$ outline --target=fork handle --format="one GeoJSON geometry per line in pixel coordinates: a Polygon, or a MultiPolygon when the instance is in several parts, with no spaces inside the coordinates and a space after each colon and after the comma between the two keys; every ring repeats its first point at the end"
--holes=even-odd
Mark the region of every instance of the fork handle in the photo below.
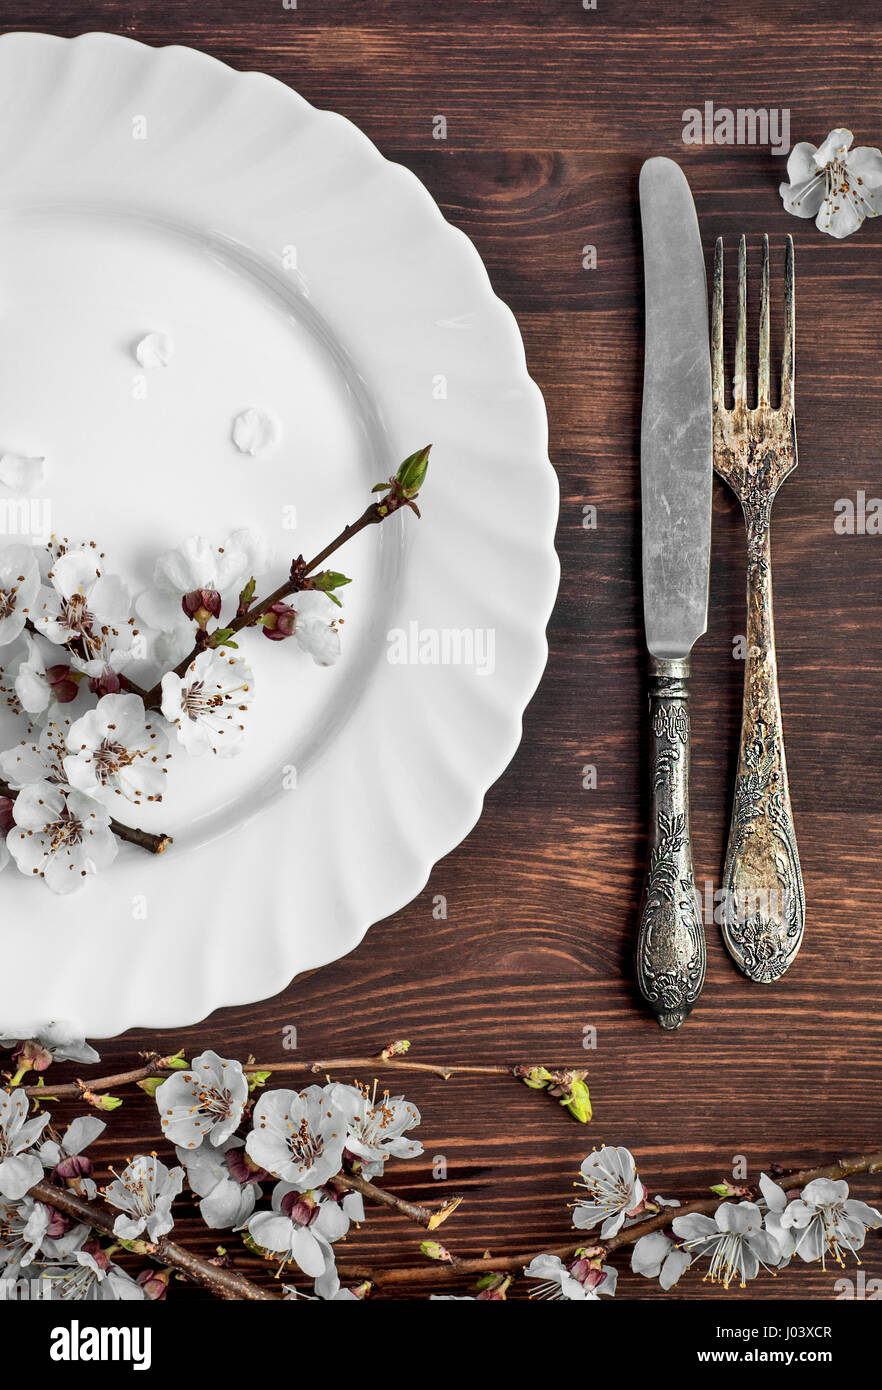
{"type": "Polygon", "coordinates": [[[772,592],[771,546],[768,505],[755,512],[746,509],[748,535],[747,614],[747,647],[741,739],[728,846],[723,874],[723,934],[726,946],[741,971],[754,981],[769,984],[784,974],[798,952],[804,932],[805,904],[803,883],[794,829],[786,765],[776,660],[772,592]]]}
{"type": "Polygon", "coordinates": [[[690,728],[688,680],[690,661],[650,659],[649,689],[651,797],[649,853],[636,948],[636,975],[640,991],[662,1029],[677,1029],[693,1007],[703,986],[705,974],[705,942],[699,898],[695,884],[691,845],[689,800],[690,728]]]}

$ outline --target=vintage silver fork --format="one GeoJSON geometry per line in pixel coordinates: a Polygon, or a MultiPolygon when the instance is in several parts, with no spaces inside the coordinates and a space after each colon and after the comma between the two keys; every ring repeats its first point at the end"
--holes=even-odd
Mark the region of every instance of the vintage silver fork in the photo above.
{"type": "Polygon", "coordinates": [[[784,326],[780,406],[773,410],[770,400],[769,240],[763,237],[763,252],[756,409],[748,405],[747,362],[747,261],[745,237],[740,237],[738,265],[738,308],[732,410],[726,408],[723,342],[723,242],[716,242],[712,334],[712,365],[714,468],[740,500],[747,528],[747,645],[743,711],[738,768],[723,879],[724,940],[737,965],[749,978],[768,985],[786,972],[800,947],[804,931],[805,899],[790,802],[777,674],[772,597],[770,516],[773,500],[781,484],[798,465],[794,408],[794,251],[789,235],[786,246],[784,326]]]}

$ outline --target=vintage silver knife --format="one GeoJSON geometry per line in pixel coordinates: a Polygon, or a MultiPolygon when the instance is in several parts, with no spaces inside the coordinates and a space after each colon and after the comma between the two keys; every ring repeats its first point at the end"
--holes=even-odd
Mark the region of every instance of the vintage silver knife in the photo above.
{"type": "Polygon", "coordinates": [[[706,630],[711,529],[712,467],[712,401],[706,277],[698,224],[688,182],[677,164],[666,158],[651,158],[642,167],[639,183],[645,274],[645,356],[641,440],[644,620],[649,660],[650,771],[652,776],[649,857],[637,940],[636,969],[639,988],[662,1029],[677,1029],[697,1001],[705,978],[705,940],[692,860],[689,801],[690,723],[688,685],[691,647],[706,630]]]}

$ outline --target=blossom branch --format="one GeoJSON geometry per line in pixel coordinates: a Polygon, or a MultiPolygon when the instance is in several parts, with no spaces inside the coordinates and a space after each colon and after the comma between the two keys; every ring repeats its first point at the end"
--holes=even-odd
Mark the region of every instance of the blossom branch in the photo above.
{"type": "MultiPolygon", "coordinates": [[[[215,1296],[226,1300],[279,1301],[280,1295],[229,1269],[224,1269],[165,1237],[155,1242],[138,1242],[136,1246],[154,1262],[173,1269],[204,1286],[215,1296]]],[[[30,1189],[29,1196],[78,1222],[84,1223],[100,1234],[113,1237],[114,1216],[104,1205],[88,1201],[69,1190],[57,1188],[44,1179],[30,1189]]]]}
{"type": "MultiPolygon", "coordinates": [[[[172,837],[167,834],[149,832],[136,827],[132,827],[111,818],[109,823],[111,831],[117,838],[136,845],[156,855],[162,854],[172,842],[172,837]]],[[[14,801],[19,793],[13,788],[4,780],[0,778],[0,796],[14,801]]]]}
{"type": "MultiPolygon", "coordinates": [[[[375,1285],[429,1284],[483,1273],[521,1271],[540,1252],[534,1251],[509,1256],[461,1259],[454,1257],[412,1267],[377,1269],[354,1265],[339,1265],[339,1276],[345,1280],[366,1280],[375,1285]]],[[[724,1200],[717,1195],[690,1201],[675,1208],[671,1207],[642,1221],[624,1227],[610,1238],[594,1241],[588,1236],[579,1242],[543,1252],[565,1261],[573,1259],[578,1251],[588,1247],[600,1258],[670,1225],[674,1218],[692,1213],[712,1215],[724,1200]]],[[[801,1188],[818,1179],[839,1180],[855,1174],[882,1171],[882,1149],[825,1165],[793,1172],[781,1172],[775,1164],[770,1171],[776,1182],[788,1188],[801,1188]]],[[[758,1196],[758,1187],[745,1185],[738,1195],[749,1200],[758,1196]]]]}
{"type": "MultiPolygon", "coordinates": [[[[356,520],[348,525],[307,563],[301,555],[292,562],[289,578],[269,595],[257,603],[240,603],[240,611],[221,631],[226,641],[244,628],[255,626],[277,605],[305,589],[319,587],[314,577],[317,570],[333,554],[368,526],[379,524],[406,505],[420,515],[415,500],[426,474],[430,445],[405,459],[395,476],[373,491],[384,490],[385,494],[380,501],[370,503],[356,520]]],[[[215,645],[221,646],[220,633],[212,633],[202,629],[191,651],[174,669],[175,676],[183,677],[191,663],[205,650],[215,645]]],[[[148,692],[141,692],[146,708],[159,708],[162,701],[162,683],[160,679],[148,692]]]]}

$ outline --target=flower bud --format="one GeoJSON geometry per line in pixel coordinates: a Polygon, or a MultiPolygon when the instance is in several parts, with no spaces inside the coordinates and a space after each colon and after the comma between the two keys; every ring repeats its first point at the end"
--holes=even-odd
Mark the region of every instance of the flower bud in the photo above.
{"type": "Polygon", "coordinates": [[[218,591],[213,590],[197,589],[183,596],[182,601],[182,608],[186,616],[194,620],[200,628],[204,630],[210,618],[219,619],[221,610],[221,597],[218,591]]]}
{"type": "Polygon", "coordinates": [[[280,1211],[298,1226],[307,1226],[319,1215],[319,1206],[310,1192],[302,1192],[293,1191],[286,1194],[282,1199],[280,1206],[280,1211]]]}
{"type": "Polygon", "coordinates": [[[52,697],[60,704],[66,704],[72,702],[76,697],[78,690],[78,679],[76,674],[67,666],[60,664],[46,668],[46,675],[52,697]]]}
{"type": "Polygon", "coordinates": [[[401,465],[396,475],[397,481],[405,497],[410,498],[416,496],[422,486],[426,476],[431,446],[427,446],[407,457],[401,465]]]}
{"type": "Polygon", "coordinates": [[[91,1238],[86,1241],[82,1247],[83,1251],[91,1255],[99,1267],[103,1272],[107,1272],[110,1268],[111,1262],[108,1255],[101,1246],[98,1238],[91,1238]]]}
{"type": "Polygon", "coordinates": [[[244,1148],[230,1148],[223,1156],[232,1178],[242,1185],[249,1183],[258,1183],[269,1178],[270,1174],[265,1170],[254,1163],[247,1154],[244,1148]]]}
{"type": "Polygon", "coordinates": [[[451,1262],[453,1257],[446,1247],[439,1242],[432,1240],[422,1241],[419,1248],[421,1252],[429,1259],[441,1262],[451,1262]]]}
{"type": "Polygon", "coordinates": [[[52,1062],[52,1054],[36,1039],[21,1042],[13,1053],[13,1058],[18,1064],[20,1070],[32,1070],[36,1072],[44,1072],[52,1062]]]}
{"type": "Polygon", "coordinates": [[[88,687],[90,693],[96,694],[100,697],[109,694],[116,694],[121,692],[125,689],[124,680],[117,672],[106,670],[99,676],[89,678],[88,687]]]}
{"type": "Polygon", "coordinates": [[[296,627],[296,610],[291,606],[280,601],[272,606],[260,621],[265,636],[270,640],[277,641],[282,640],[293,635],[296,627]]]}
{"type": "Polygon", "coordinates": [[[75,1181],[84,1177],[90,1177],[94,1169],[91,1160],[84,1154],[65,1155],[55,1167],[54,1172],[57,1176],[65,1181],[75,1181]]]}
{"type": "Polygon", "coordinates": [[[144,1292],[147,1299],[151,1301],[160,1301],[166,1298],[169,1282],[172,1272],[170,1268],[160,1268],[147,1267],[137,1275],[136,1281],[144,1292]]]}
{"type": "Polygon", "coordinates": [[[52,1239],[60,1239],[70,1231],[72,1224],[71,1220],[52,1206],[48,1206],[49,1218],[49,1223],[46,1229],[46,1236],[52,1239]]]}

